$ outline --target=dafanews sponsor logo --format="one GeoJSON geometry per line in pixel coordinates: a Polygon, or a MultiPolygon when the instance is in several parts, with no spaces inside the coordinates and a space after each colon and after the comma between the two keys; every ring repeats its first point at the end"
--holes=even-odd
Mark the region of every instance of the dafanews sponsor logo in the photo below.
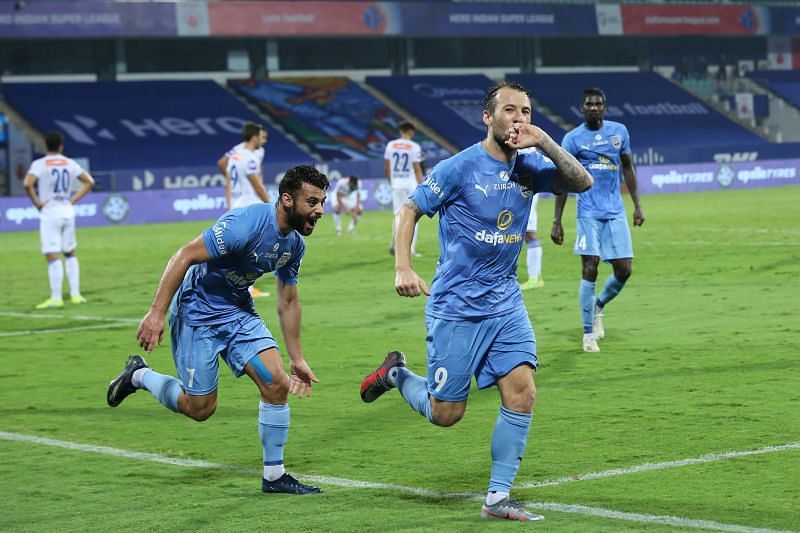
{"type": "Polygon", "coordinates": [[[493,246],[500,245],[511,245],[516,244],[522,241],[523,237],[521,233],[513,234],[505,234],[497,232],[492,233],[488,233],[484,230],[475,233],[475,237],[479,242],[483,242],[493,246]]]}
{"type": "Polygon", "coordinates": [[[611,159],[604,155],[600,155],[598,161],[599,162],[591,163],[588,167],[589,170],[608,170],[617,171],[619,168],[619,166],[611,162],[611,159]]]}

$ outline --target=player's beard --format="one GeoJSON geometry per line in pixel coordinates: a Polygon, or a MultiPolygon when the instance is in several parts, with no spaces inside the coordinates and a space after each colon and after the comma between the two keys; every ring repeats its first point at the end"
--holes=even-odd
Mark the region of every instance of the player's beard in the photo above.
{"type": "Polygon", "coordinates": [[[293,205],[288,212],[288,222],[290,227],[298,232],[302,235],[307,236],[311,234],[315,226],[316,221],[311,222],[311,216],[305,216],[297,210],[297,208],[293,205]]]}

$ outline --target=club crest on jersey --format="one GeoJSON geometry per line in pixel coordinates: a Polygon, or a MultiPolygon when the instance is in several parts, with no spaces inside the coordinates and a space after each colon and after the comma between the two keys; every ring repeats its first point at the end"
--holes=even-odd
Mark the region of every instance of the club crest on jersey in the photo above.
{"type": "Polygon", "coordinates": [[[496,225],[499,230],[504,231],[508,229],[512,223],[513,217],[512,213],[508,210],[504,210],[499,213],[497,220],[496,225]]]}
{"type": "Polygon", "coordinates": [[[291,257],[291,252],[284,252],[278,260],[275,266],[276,269],[282,267],[288,262],[291,257]]]}
{"type": "Polygon", "coordinates": [[[617,135],[611,135],[610,139],[612,146],[616,149],[620,149],[622,146],[622,141],[621,136],[617,135]]]}

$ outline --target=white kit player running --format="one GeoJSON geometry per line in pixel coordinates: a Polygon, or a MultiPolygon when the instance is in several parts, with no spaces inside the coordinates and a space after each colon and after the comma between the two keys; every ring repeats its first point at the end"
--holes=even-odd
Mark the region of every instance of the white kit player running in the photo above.
{"type": "MultiPolygon", "coordinates": [[[[421,164],[422,158],[420,145],[412,140],[417,128],[410,122],[403,122],[399,126],[400,137],[388,143],[385,149],[384,160],[384,168],[386,177],[389,181],[393,191],[393,210],[395,218],[418,184],[422,183],[423,177],[421,164]]],[[[420,256],[416,252],[417,230],[415,225],[411,246],[411,252],[413,256],[420,256]]],[[[394,248],[395,244],[393,239],[389,252],[394,255],[394,248]]],[[[392,235],[396,232],[394,220],[392,235]]]]}
{"type": "Polygon", "coordinates": [[[356,228],[363,210],[361,199],[363,186],[358,176],[354,176],[344,177],[338,180],[334,188],[332,196],[333,216],[336,235],[341,235],[341,211],[353,218],[348,227],[348,233],[355,233],[356,228]]]}
{"type": "Polygon", "coordinates": [[[70,288],[71,302],[75,304],[86,303],[85,299],[80,292],[79,282],[80,278],[79,265],[75,252],[77,245],[75,230],[75,210],[73,205],[89,192],[95,182],[92,176],[73,160],[62,155],[63,147],[63,137],[58,131],[46,134],[45,141],[48,155],[33,162],[24,180],[24,186],[33,204],[40,212],[40,233],[42,252],[48,262],[48,272],[50,288],[50,297],[35,308],[43,309],[63,307],[62,289],[64,273],[64,268],[60,260],[60,254],[64,254],[66,270],[70,288]],[[71,193],[74,180],[80,181],[81,185],[75,193],[71,193]],[[38,194],[35,188],[38,183],[38,194]]]}
{"type": "MultiPolygon", "coordinates": [[[[263,184],[261,171],[264,155],[263,145],[267,142],[267,133],[264,127],[256,123],[248,122],[243,125],[241,136],[243,141],[227,152],[218,162],[218,166],[226,176],[226,205],[228,209],[240,208],[259,203],[269,203],[269,195],[263,184]]],[[[267,297],[271,294],[267,291],[263,291],[252,285],[248,290],[253,298],[267,297]]]]}

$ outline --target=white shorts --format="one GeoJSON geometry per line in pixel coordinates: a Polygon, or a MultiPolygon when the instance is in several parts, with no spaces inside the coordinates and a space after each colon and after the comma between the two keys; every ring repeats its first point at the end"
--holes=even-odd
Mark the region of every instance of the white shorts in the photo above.
{"type": "Polygon", "coordinates": [[[77,247],[75,231],[75,217],[55,217],[44,215],[40,215],[40,234],[42,254],[54,253],[71,252],[77,247]]]}
{"type": "Polygon", "coordinates": [[[341,203],[337,201],[338,199],[334,196],[332,199],[332,205],[334,209],[338,208],[340,204],[350,210],[354,210],[358,202],[356,198],[348,196],[344,196],[341,203]]]}
{"type": "Polygon", "coordinates": [[[407,203],[409,197],[414,190],[414,188],[401,187],[403,188],[393,188],[392,191],[393,195],[392,199],[393,205],[393,209],[394,215],[398,213],[401,207],[407,203]]]}
{"type": "Polygon", "coordinates": [[[533,196],[532,201],[531,209],[527,225],[526,232],[537,232],[537,206],[539,197],[538,193],[533,196]]]}

